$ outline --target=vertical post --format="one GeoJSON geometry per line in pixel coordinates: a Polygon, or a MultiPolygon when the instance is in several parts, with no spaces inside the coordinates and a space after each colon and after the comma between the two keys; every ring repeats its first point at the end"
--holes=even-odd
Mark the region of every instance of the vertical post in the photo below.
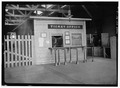
{"type": "Polygon", "coordinates": [[[60,65],[60,60],[59,49],[58,50],[58,65],[60,65]]]}
{"type": "Polygon", "coordinates": [[[86,46],[82,47],[84,48],[84,61],[86,62],[87,61],[86,56],[86,51],[87,47],[86,46]]]}
{"type": "Polygon", "coordinates": [[[16,36],[14,40],[15,48],[14,46],[15,58],[15,66],[17,66],[17,45],[16,36]]]}
{"type": "Polygon", "coordinates": [[[31,59],[32,58],[31,64],[32,63],[31,65],[33,65],[35,61],[34,60],[35,57],[34,56],[35,51],[33,50],[35,49],[34,44],[34,36],[31,36],[32,40],[31,39],[32,44],[31,42],[32,46],[31,45],[32,49],[31,47],[32,51],[31,49],[32,55],[31,59]]]}
{"type": "Polygon", "coordinates": [[[27,46],[27,42],[28,38],[27,40],[27,35],[25,35],[25,52],[26,50],[25,55],[26,61],[25,59],[26,66],[27,64],[27,57],[28,59],[27,55],[28,53],[27,46]]]}
{"type": "Polygon", "coordinates": [[[4,62],[4,68],[6,68],[6,58],[7,60],[6,55],[6,45],[5,41],[6,43],[5,39],[5,35],[4,37],[4,60],[3,58],[4,62]]]}
{"type": "Polygon", "coordinates": [[[6,38],[7,44],[7,62],[6,63],[8,68],[9,66],[10,58],[9,51],[10,53],[9,48],[10,48],[9,45],[9,35],[7,35],[7,40],[6,38]]]}
{"type": "Polygon", "coordinates": [[[28,65],[30,65],[30,59],[31,61],[30,52],[30,35],[28,35],[28,49],[29,47],[28,56],[29,58],[28,65]]]}
{"type": "Polygon", "coordinates": [[[78,64],[78,49],[76,47],[76,64],[78,64]]]}
{"type": "Polygon", "coordinates": [[[106,47],[103,47],[103,51],[104,59],[106,57],[105,48],[106,47]]]}
{"type": "Polygon", "coordinates": [[[11,37],[10,41],[11,39],[11,66],[12,68],[14,63],[13,58],[13,39],[11,37]]]}
{"type": "Polygon", "coordinates": [[[71,48],[69,46],[70,56],[70,64],[72,62],[71,57],[71,48]]]}
{"type": "Polygon", "coordinates": [[[55,66],[57,66],[57,62],[56,53],[56,49],[54,49],[55,55],[55,66]]]}
{"type": "Polygon", "coordinates": [[[20,63],[21,55],[21,50],[20,39],[20,35],[18,35],[18,43],[19,51],[18,52],[19,56],[19,60],[18,63],[19,61],[19,65],[20,67],[20,63]]]}
{"type": "Polygon", "coordinates": [[[93,60],[94,56],[94,46],[92,46],[92,63],[94,59],[93,60]]]}
{"type": "Polygon", "coordinates": [[[64,60],[64,65],[66,65],[66,49],[64,47],[64,56],[65,62],[64,60]]]}
{"type": "Polygon", "coordinates": [[[22,34],[21,36],[22,48],[22,64],[24,67],[24,39],[22,34]]]}

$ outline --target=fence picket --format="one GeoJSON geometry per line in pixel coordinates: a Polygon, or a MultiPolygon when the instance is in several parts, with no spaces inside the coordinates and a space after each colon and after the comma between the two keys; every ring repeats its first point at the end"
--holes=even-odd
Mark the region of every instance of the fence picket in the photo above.
{"type": "Polygon", "coordinates": [[[20,35],[18,35],[18,48],[19,46],[18,55],[19,53],[18,61],[19,65],[18,63],[19,67],[21,64],[20,63],[21,55],[20,57],[21,53],[21,48],[20,39],[20,35]]]}
{"type": "Polygon", "coordinates": [[[26,50],[26,62],[25,62],[27,66],[27,62],[28,56],[27,58],[28,53],[27,44],[28,39],[26,34],[25,38],[26,50]]]}
{"type": "Polygon", "coordinates": [[[17,65],[17,45],[16,36],[14,40],[15,44],[15,49],[14,47],[15,55],[15,68],[17,65]]]}
{"type": "MultiPolygon", "coordinates": [[[[6,63],[5,63],[7,58],[6,57],[6,52],[4,52],[4,69],[6,67],[6,63]]],[[[6,42],[5,40],[4,42],[4,51],[6,51],[6,42]]],[[[5,37],[4,35],[4,41],[5,39],[5,37]]]]}
{"type": "Polygon", "coordinates": [[[7,63],[6,61],[7,67],[9,67],[9,57],[10,59],[9,54],[9,38],[8,34],[6,38],[7,44],[7,63]]]}
{"type": "Polygon", "coordinates": [[[11,43],[11,56],[10,54],[11,58],[11,67],[13,67],[13,62],[14,64],[13,59],[13,39],[11,39],[10,43],[11,41],[10,45],[11,43]]]}
{"type": "Polygon", "coordinates": [[[28,47],[29,47],[28,51],[29,55],[28,53],[29,60],[28,61],[29,64],[27,65],[30,65],[31,56],[30,58],[31,54],[30,56],[30,35],[28,35],[28,47]]]}
{"type": "Polygon", "coordinates": [[[31,56],[32,60],[31,62],[32,64],[30,65],[33,65],[35,61],[34,60],[34,52],[35,54],[34,47],[35,49],[34,44],[34,36],[31,36],[31,48],[32,58],[31,56]]]}
{"type": "Polygon", "coordinates": [[[22,48],[22,58],[21,56],[22,60],[21,61],[23,62],[21,62],[23,65],[24,67],[24,39],[22,34],[21,37],[22,42],[21,40],[22,45],[21,43],[22,47],[21,50],[22,48]]]}

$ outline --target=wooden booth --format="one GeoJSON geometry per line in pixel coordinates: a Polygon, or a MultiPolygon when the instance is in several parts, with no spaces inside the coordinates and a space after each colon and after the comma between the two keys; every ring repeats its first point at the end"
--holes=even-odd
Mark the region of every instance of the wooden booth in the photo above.
{"type": "Polygon", "coordinates": [[[90,20],[92,19],[76,18],[68,18],[50,17],[37,17],[31,16],[30,19],[31,17],[34,21],[34,32],[35,48],[34,52],[35,54],[34,56],[35,64],[42,64],[55,63],[57,65],[63,63],[65,64],[69,62],[74,62],[78,63],[80,61],[85,61],[86,59],[86,21],[90,20]]]}
{"type": "Polygon", "coordinates": [[[15,32],[15,36],[11,37],[8,35],[7,34],[4,38],[4,62],[5,68],[11,67],[26,66],[34,65],[45,64],[55,63],[55,65],[64,64],[71,62],[73,62],[77,63],[80,61],[85,61],[86,59],[86,21],[87,21],[91,19],[77,18],[69,18],[49,17],[43,17],[31,16],[30,18],[21,25],[16,28],[15,32]]]}

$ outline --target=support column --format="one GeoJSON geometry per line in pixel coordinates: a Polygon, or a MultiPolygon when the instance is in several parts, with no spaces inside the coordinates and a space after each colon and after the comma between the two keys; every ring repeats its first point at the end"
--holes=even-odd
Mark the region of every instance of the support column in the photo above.
{"type": "Polygon", "coordinates": [[[57,62],[56,53],[56,49],[54,49],[55,53],[55,66],[57,66],[57,62]]]}
{"type": "Polygon", "coordinates": [[[66,49],[64,49],[64,57],[65,61],[64,63],[66,66],[66,49]]]}
{"type": "Polygon", "coordinates": [[[58,65],[60,65],[60,60],[59,49],[58,50],[58,65]]]}
{"type": "Polygon", "coordinates": [[[70,54],[70,64],[72,62],[71,53],[71,48],[69,48],[70,54]]]}
{"type": "Polygon", "coordinates": [[[78,49],[76,47],[76,64],[80,63],[78,61],[78,49]]]}

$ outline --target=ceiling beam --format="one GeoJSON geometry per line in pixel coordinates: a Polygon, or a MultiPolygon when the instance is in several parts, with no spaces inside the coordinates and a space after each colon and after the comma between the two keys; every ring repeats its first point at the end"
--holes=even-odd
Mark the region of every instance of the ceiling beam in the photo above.
{"type": "MultiPolygon", "coordinates": [[[[61,9],[62,10],[58,9],[53,9],[49,8],[51,9],[47,10],[48,11],[60,12],[67,13],[69,11],[65,10],[61,9]]],[[[27,7],[19,7],[19,10],[27,10],[28,11],[33,10],[34,12],[34,8],[31,8],[31,9],[27,7]]],[[[37,8],[36,11],[46,11],[46,9],[44,8],[37,8]]],[[[15,10],[16,8],[9,6],[7,6],[6,9],[8,9],[15,10]]]]}
{"type": "Polygon", "coordinates": [[[13,5],[10,6],[14,7],[21,15],[25,15],[21,10],[20,12],[18,5],[17,6],[13,5]]]}
{"type": "Polygon", "coordinates": [[[82,5],[83,8],[92,19],[92,16],[90,12],[88,10],[85,5],[82,5]]]}
{"type": "Polygon", "coordinates": [[[17,20],[18,20],[14,15],[13,13],[7,12],[6,12],[9,16],[13,17],[17,20]]]}

